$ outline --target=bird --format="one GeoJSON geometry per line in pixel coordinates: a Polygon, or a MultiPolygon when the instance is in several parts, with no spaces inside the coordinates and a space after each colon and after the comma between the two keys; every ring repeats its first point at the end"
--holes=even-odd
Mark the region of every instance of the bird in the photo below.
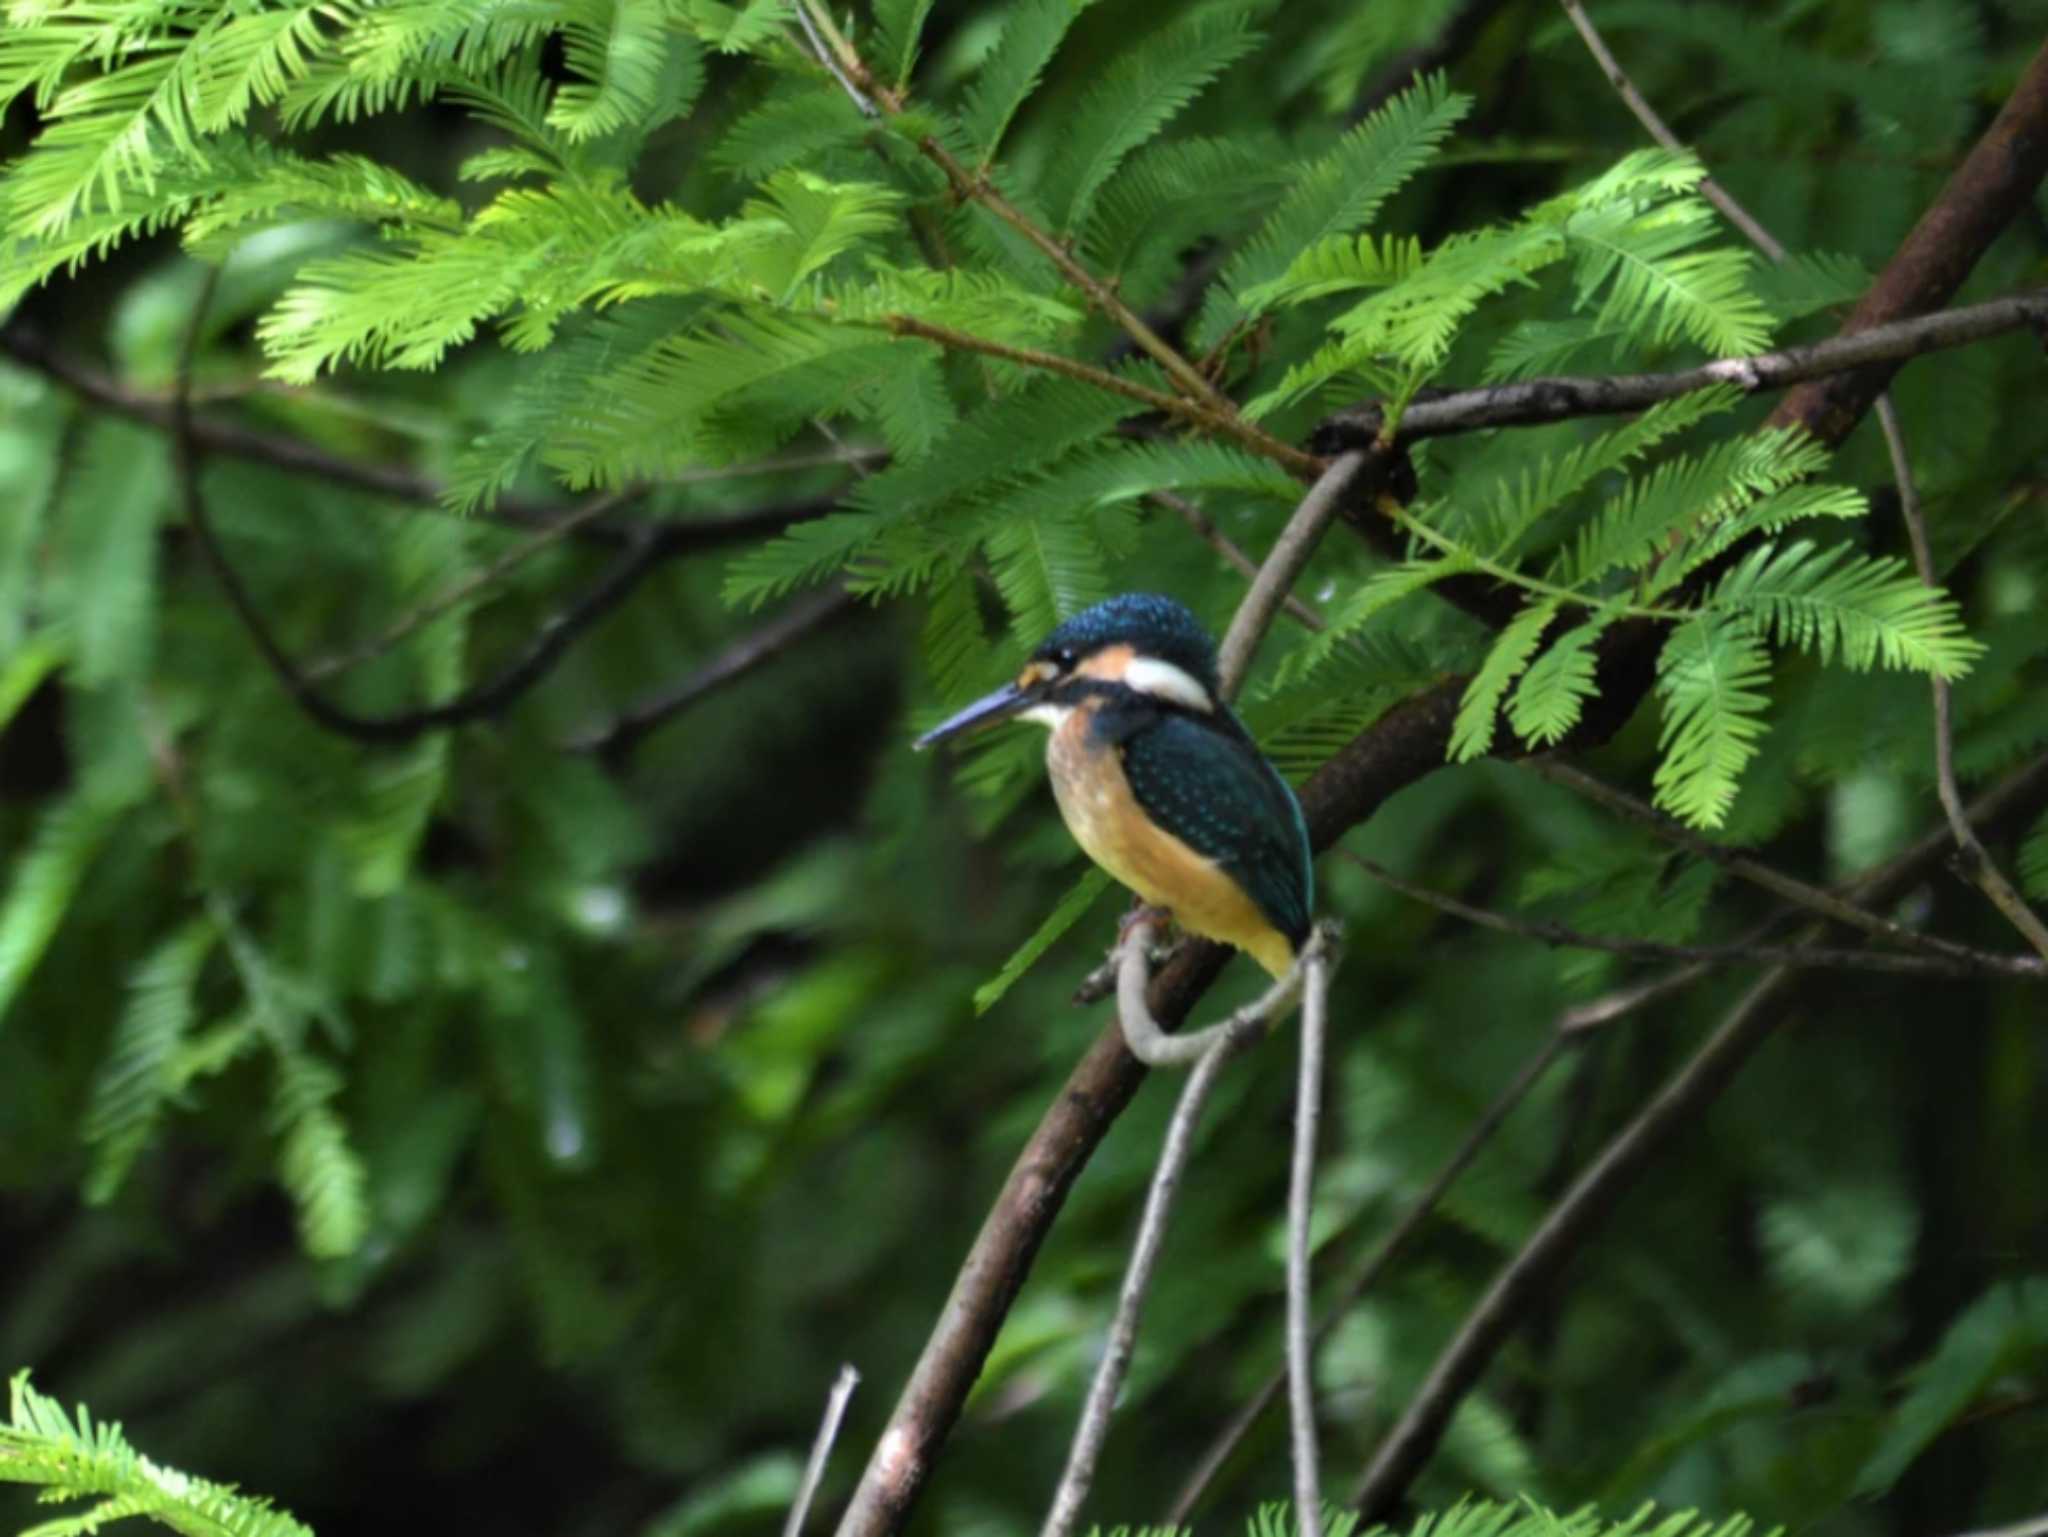
{"type": "Polygon", "coordinates": [[[1174,598],[1154,593],[1124,593],[1079,612],[1052,629],[1013,681],[970,704],[914,741],[918,750],[1017,718],[1050,727],[1046,765],[1063,821],[1084,852],[1145,903],[1165,910],[1183,930],[1239,948],[1275,977],[1286,975],[1310,935],[1314,870],[1300,803],[1222,697],[1215,644],[1193,613],[1174,598]]]}

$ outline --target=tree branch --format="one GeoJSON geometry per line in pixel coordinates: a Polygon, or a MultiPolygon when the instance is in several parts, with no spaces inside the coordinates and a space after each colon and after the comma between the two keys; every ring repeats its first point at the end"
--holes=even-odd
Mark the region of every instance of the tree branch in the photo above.
{"type": "MultiPolygon", "coordinates": [[[[1386,1518],[1432,1453],[1453,1413],[1521,1318],[1675,1136],[1703,1113],[1779,1023],[1794,990],[1795,970],[1778,966],[1760,980],[1691,1058],[1573,1182],[1474,1307],[1368,1465],[1350,1497],[1370,1521],[1386,1518]]],[[[1946,823],[1890,862],[1849,885],[1849,899],[1861,905],[1893,900],[1927,872],[1950,844],[1946,823]]],[[[2043,757],[2006,780],[1970,807],[1971,822],[1990,822],[2048,792],[2048,757],[2043,757]]],[[[1815,924],[1807,933],[1816,937],[1825,926],[1815,924]]]]}
{"type": "MultiPolygon", "coordinates": [[[[1732,385],[1753,394],[1883,367],[1886,379],[1905,360],[2023,329],[2048,327],[2048,288],[1952,310],[1876,324],[1815,343],[1663,373],[1541,378],[1415,399],[1401,412],[1398,437],[1403,442],[1504,426],[1543,424],[1591,416],[1637,413],[1659,402],[1711,387],[1732,385]]],[[[1336,413],[1320,427],[1313,446],[1325,454],[1375,441],[1383,425],[1382,408],[1376,403],[1336,413]]],[[[1795,417],[1814,431],[1795,395],[1780,406],[1781,426],[1795,417]]],[[[1854,421],[1834,420],[1823,440],[1837,443],[1854,421]]]]}
{"type": "MultiPolygon", "coordinates": [[[[444,484],[406,468],[333,455],[297,439],[255,431],[188,411],[186,417],[191,440],[200,453],[240,459],[445,514],[447,490],[444,484]]],[[[573,536],[580,542],[619,550],[653,533],[666,559],[753,541],[836,509],[837,499],[826,496],[717,518],[650,522],[612,518],[578,521],[573,536]]],[[[135,392],[105,374],[57,351],[18,319],[0,328],[0,352],[116,415],[171,433],[178,427],[176,398],[135,392]]],[[[543,532],[603,501],[617,512],[652,488],[636,486],[580,505],[547,504],[506,496],[474,514],[477,518],[516,529],[543,532]]],[[[702,478],[718,480],[857,460],[837,451],[829,456],[771,461],[756,466],[728,467],[702,478]]]]}
{"type": "Polygon", "coordinates": [[[1834,922],[1952,962],[1965,972],[2032,978],[2043,976],[2044,961],[2032,956],[1995,955],[1910,928],[1843,897],[1785,874],[1751,857],[1700,836],[1629,793],[1571,765],[1548,759],[1529,762],[1531,771],[1633,821],[1671,843],[1712,862],[1787,901],[1810,910],[1834,922]]]}
{"type": "MultiPolygon", "coordinates": [[[[1953,832],[1958,852],[1955,864],[1964,878],[1974,883],[2041,957],[2048,960],[2048,928],[1997,866],[1965,818],[1954,766],[1951,686],[1939,674],[1929,674],[1933,708],[1937,796],[1953,832]]],[[[1938,583],[1916,486],[1896,412],[1887,395],[1880,397],[1879,404],[1900,496],[1901,515],[1907,529],[1914,562],[1922,583],[1934,588],[1938,583]]]]}
{"type": "MultiPolygon", "coordinates": [[[[925,134],[916,141],[918,149],[940,169],[957,199],[979,203],[1044,255],[1069,283],[1159,365],[1187,399],[1219,418],[1238,422],[1232,435],[1282,464],[1300,451],[1238,417],[1238,406],[1072,255],[1072,251],[1007,200],[983,171],[969,172],[934,135],[925,134]]],[[[881,84],[813,0],[799,0],[811,19],[810,31],[824,33],[830,44],[816,49],[821,61],[865,112],[877,109],[889,119],[901,118],[906,106],[903,93],[881,84]]]]}
{"type": "Polygon", "coordinates": [[[1208,403],[1154,390],[1082,361],[1047,351],[1017,347],[903,314],[891,314],[878,323],[893,335],[914,337],[957,350],[971,352],[1072,378],[1109,393],[1117,394],[1239,442],[1248,449],[1278,463],[1299,476],[1318,474],[1324,462],[1249,425],[1233,409],[1219,411],[1208,403]]]}
{"type": "Polygon", "coordinates": [[[860,1380],[860,1372],[850,1364],[843,1364],[828,1395],[826,1407],[799,1488],[783,1527],[783,1537],[800,1537],[808,1513],[822,1479],[831,1450],[836,1440],[848,1404],[860,1380]]]}
{"type": "Polygon", "coordinates": [[[644,697],[606,724],[591,730],[567,743],[571,751],[594,754],[613,766],[624,762],[650,732],[711,693],[749,673],[856,608],[854,601],[842,588],[834,587],[808,595],[753,631],[741,637],[679,681],[644,697]]]}
{"type": "MultiPolygon", "coordinates": [[[[1374,1248],[1314,1330],[1313,1341],[1320,1344],[1379,1279],[1420,1230],[1448,1190],[1565,1051],[1576,1043],[1561,1029],[1553,1033],[1478,1118],[1458,1146],[1374,1248]]],[[[1189,1522],[1201,1498],[1234,1451],[1278,1397],[1290,1377],[1285,1364],[1275,1370],[1204,1451],[1161,1524],[1171,1528],[1189,1522]]]]}
{"type": "Polygon", "coordinates": [[[1241,689],[1260,644],[1327,529],[1358,481],[1385,480],[1384,470],[1376,477],[1364,473],[1372,453],[1384,460],[1387,451],[1353,449],[1334,458],[1306,494],[1272,546],[1235,613],[1219,649],[1219,674],[1224,700],[1234,699],[1241,689]]]}
{"type": "Polygon", "coordinates": [[[1528,919],[1469,904],[1451,895],[1409,882],[1377,862],[1342,847],[1335,852],[1389,888],[1436,909],[1484,927],[1557,946],[1585,949],[1635,958],[1699,963],[1702,968],[1727,965],[1772,965],[1956,978],[1997,977],[2048,982],[2048,967],[2027,956],[2006,956],[1970,951],[1971,959],[1938,955],[1898,955],[1885,952],[1805,946],[1775,946],[1743,942],[1720,945],[1695,945],[1591,934],[1554,921],[1528,919]]]}
{"type": "MultiPolygon", "coordinates": [[[[1175,1108],[1148,1193],[1132,1255],[1121,1287],[1104,1356],[1091,1383],[1077,1431],[1040,1537],[1068,1537],[1076,1524],[1107,1435],[1110,1414],[1133,1353],[1143,1305],[1163,1242],[1166,1221],[1191,1152],[1194,1128],[1226,1062],[1262,1036],[1262,1023],[1232,1019],[1197,1059],[1175,1108]]],[[[1143,949],[1126,941],[1127,947],[1143,965],[1143,949]]]]}

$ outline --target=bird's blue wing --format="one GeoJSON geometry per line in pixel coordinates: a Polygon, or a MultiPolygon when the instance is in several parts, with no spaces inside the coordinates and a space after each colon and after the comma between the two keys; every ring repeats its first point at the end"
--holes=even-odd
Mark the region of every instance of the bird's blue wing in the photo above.
{"type": "Polygon", "coordinates": [[[1248,740],[1182,714],[1165,714],[1121,742],[1123,766],[1134,796],[1147,815],[1198,852],[1215,860],[1238,881],[1274,927],[1299,946],[1308,936],[1313,895],[1309,843],[1303,816],[1293,792],[1248,740]]]}

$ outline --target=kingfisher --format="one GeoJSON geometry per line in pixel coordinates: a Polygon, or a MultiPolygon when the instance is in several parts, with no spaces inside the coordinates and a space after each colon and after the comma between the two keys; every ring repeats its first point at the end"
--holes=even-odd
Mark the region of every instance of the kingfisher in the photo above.
{"type": "Polygon", "coordinates": [[[1215,645],[1192,612],[1168,596],[1131,592],[1105,600],[1065,620],[1042,642],[1014,681],[978,700],[916,740],[917,750],[1016,717],[1050,727],[1048,774],[1065,824],[1087,855],[1146,903],[1166,910],[1183,930],[1242,949],[1276,978],[1286,973],[1310,934],[1313,879],[1308,833],[1297,798],[1222,698],[1215,645]]]}

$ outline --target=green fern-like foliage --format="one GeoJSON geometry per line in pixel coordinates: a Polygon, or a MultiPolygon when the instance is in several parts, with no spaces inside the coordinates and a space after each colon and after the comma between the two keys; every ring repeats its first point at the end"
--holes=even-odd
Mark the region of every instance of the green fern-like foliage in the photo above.
{"type": "Polygon", "coordinates": [[[34,1537],[85,1537],[121,1520],[146,1519],[189,1537],[310,1537],[310,1529],[260,1496],[162,1466],[130,1447],[118,1423],[94,1419],[82,1405],[73,1414],[32,1387],[27,1371],[11,1377],[9,1422],[0,1428],[0,1480],[36,1487],[42,1500],[51,1503],[84,1503],[84,1509],[37,1524],[34,1537]]]}

